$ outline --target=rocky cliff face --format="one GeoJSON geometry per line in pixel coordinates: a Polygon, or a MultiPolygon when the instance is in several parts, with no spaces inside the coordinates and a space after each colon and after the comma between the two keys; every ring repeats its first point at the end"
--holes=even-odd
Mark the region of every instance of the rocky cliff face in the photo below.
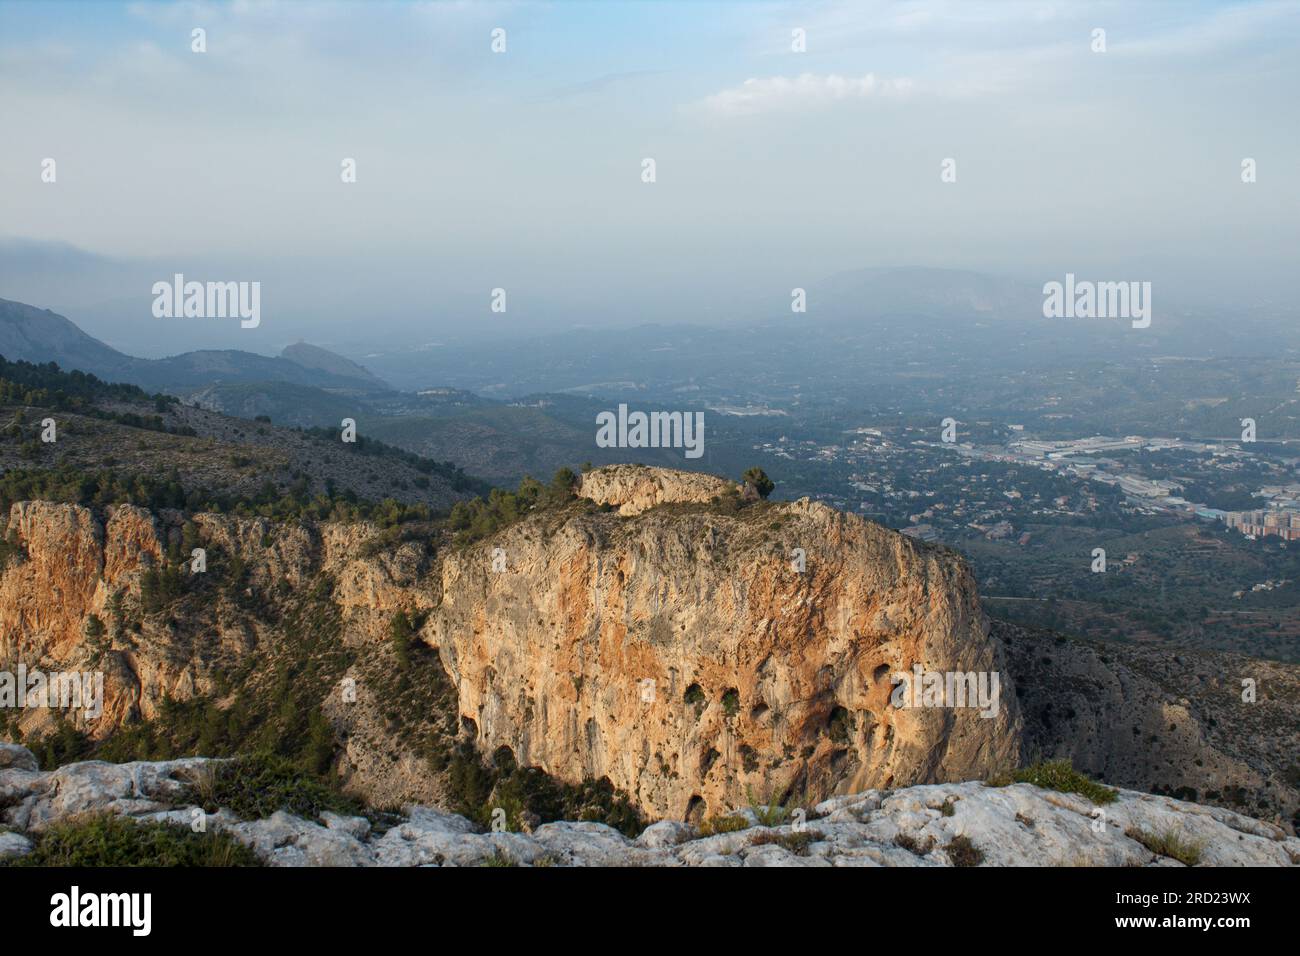
{"type": "Polygon", "coordinates": [[[991,644],[969,572],[952,554],[811,502],[757,506],[734,515],[653,507],[708,500],[719,492],[712,480],[693,484],[676,475],[620,467],[584,476],[583,492],[634,517],[587,513],[563,520],[531,519],[441,562],[441,599],[426,630],[459,689],[461,714],[472,722],[481,748],[509,745],[522,763],[536,764],[565,779],[607,776],[654,816],[679,819],[723,811],[788,790],[814,798],[864,789],[978,777],[1016,762],[1020,721],[998,648],[991,644]],[[898,708],[891,703],[892,675],[918,665],[929,671],[998,674],[1004,694],[989,718],[973,707],[898,708]]]}
{"type": "MultiPolygon", "coordinates": [[[[10,670],[21,662],[29,668],[56,670],[101,670],[104,674],[104,713],[98,724],[106,730],[118,726],[144,702],[146,709],[152,701],[190,686],[189,675],[163,654],[138,654],[124,650],[99,656],[90,645],[86,631],[88,618],[109,620],[109,600],[116,591],[139,591],[140,572],[160,563],[162,549],[155,520],[149,512],[129,506],[116,507],[103,525],[88,509],[37,501],[15,503],[9,518],[7,537],[21,550],[22,558],[11,562],[0,577],[0,663],[10,670]]],[[[22,721],[29,730],[48,729],[53,713],[46,708],[21,711],[22,721]]]]}
{"type": "MultiPolygon", "coordinates": [[[[588,474],[583,491],[628,517],[576,505],[521,521],[487,541],[431,559],[416,545],[372,546],[377,530],[363,525],[305,525],[211,515],[195,516],[191,533],[215,555],[237,557],[247,569],[246,595],[211,590],[169,614],[140,613],[142,576],[174,559],[180,518],[121,505],[102,522],[86,508],[37,502],[15,505],[8,530],[20,553],[0,576],[0,661],[50,668],[99,667],[105,671],[105,716],[86,730],[103,737],[129,719],[154,716],[162,699],[217,694],[217,674],[253,654],[271,655],[276,639],[267,619],[244,605],[272,603],[328,577],[345,646],[379,647],[395,611],[432,612],[420,636],[437,648],[458,692],[459,712],[482,751],[509,746],[518,760],[570,781],[607,776],[652,815],[677,818],[725,811],[788,790],[810,799],[872,787],[976,777],[1015,763],[1019,720],[997,647],[990,641],[968,572],[952,555],[810,502],[756,506],[728,516],[699,505],[733,486],[719,480],[622,467],[588,474]],[[891,704],[892,674],[912,667],[999,675],[1002,694],[990,718],[971,707],[900,709],[891,704]],[[98,646],[86,636],[90,614],[104,622],[110,634],[98,646]]],[[[26,732],[48,730],[48,711],[22,714],[26,732]]],[[[353,745],[348,710],[334,708],[341,734],[353,745]]],[[[348,759],[355,771],[374,762],[358,752],[348,759]]]]}
{"type": "Polygon", "coordinates": [[[64,657],[81,645],[84,619],[91,613],[103,614],[113,589],[132,578],[141,568],[156,565],[162,554],[153,518],[148,512],[128,506],[117,507],[103,527],[88,509],[37,501],[16,503],[9,518],[8,536],[28,557],[4,575],[0,596],[0,654],[29,653],[64,657]]]}
{"type": "MultiPolygon", "coordinates": [[[[17,551],[0,574],[0,669],[13,670],[19,664],[47,672],[79,670],[104,672],[104,714],[92,722],[75,710],[64,715],[94,737],[106,737],[128,720],[154,717],[163,698],[179,700],[217,693],[213,673],[257,653],[270,653],[275,640],[274,619],[286,594],[309,590],[324,575],[334,583],[330,598],[340,610],[344,642],[363,645],[382,641],[393,611],[419,605],[422,591],[415,586],[421,571],[418,549],[398,544],[366,554],[379,531],[365,524],[318,526],[201,513],[191,519],[196,543],[208,551],[206,578],[222,578],[233,558],[242,563],[244,576],[237,587],[215,586],[195,591],[161,614],[144,611],[144,577],[151,571],[170,566],[189,578],[188,556],[177,558],[182,522],[177,512],[153,513],[127,504],[106,508],[104,520],[85,507],[36,501],[13,505],[6,535],[17,551]],[[98,641],[87,633],[92,616],[105,629],[98,641]]],[[[38,735],[52,728],[54,711],[35,708],[16,713],[23,732],[38,735]]]]}
{"type": "MultiPolygon", "coordinates": [[[[0,574],[0,669],[102,670],[105,715],[81,727],[102,740],[126,723],[159,716],[164,698],[232,703],[229,674],[247,673],[245,692],[273,695],[276,669],[310,663],[339,754],[334,767],[351,790],[377,804],[442,803],[448,792],[424,749],[429,739],[470,739],[484,753],[508,746],[519,761],[571,782],[606,776],[656,819],[700,818],[792,792],[796,804],[865,790],[982,778],[1034,756],[1067,756],[1112,784],[1167,789],[1269,816],[1294,812],[1294,669],[1261,678],[1261,703],[1242,716],[1226,705],[1187,724],[1178,694],[1154,694],[1135,668],[1069,645],[991,639],[966,567],[951,554],[813,503],[759,503],[737,510],[723,481],[618,465],[584,475],[581,501],[534,515],[468,547],[400,540],[372,526],[283,522],[218,515],[193,515],[188,533],[210,552],[209,580],[186,583],[178,601],[146,614],[141,589],[148,571],[177,561],[183,516],[119,505],[100,514],[76,506],[24,501],[12,507],[6,531],[14,550],[0,574]],[[894,674],[928,671],[999,675],[998,707],[986,719],[977,707],[899,708],[891,698],[894,674]],[[399,610],[425,622],[415,637],[438,651],[417,668],[399,664],[389,644],[389,624],[399,610]],[[305,662],[300,649],[325,621],[333,643],[305,662]],[[287,624],[310,592],[321,615],[294,629],[287,624]],[[1232,796],[1239,788],[1286,797],[1265,805],[1232,796]],[[98,641],[87,634],[91,614],[106,627],[98,641]],[[335,688],[350,677],[357,696],[346,701],[335,688]],[[1023,732],[1017,689],[1033,717],[1023,732]]],[[[55,728],[50,710],[0,711],[0,734],[16,725],[30,740],[55,728]]]]}

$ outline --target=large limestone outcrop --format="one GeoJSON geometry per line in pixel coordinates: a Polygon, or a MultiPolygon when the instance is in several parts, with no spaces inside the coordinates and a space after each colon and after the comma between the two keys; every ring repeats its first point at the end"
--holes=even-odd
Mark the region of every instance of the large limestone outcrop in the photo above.
{"type": "MultiPolygon", "coordinates": [[[[0,576],[0,662],[105,671],[105,716],[84,726],[100,738],[133,717],[154,717],[163,699],[216,693],[216,670],[272,648],[268,620],[249,610],[329,577],[348,646],[380,643],[395,611],[432,611],[421,636],[437,647],[458,692],[460,712],[484,752],[507,745],[519,759],[569,781],[607,776],[652,816],[670,818],[721,812],[789,788],[811,797],[900,784],[972,778],[1014,763],[1019,745],[1016,705],[965,566],[950,554],[817,504],[756,505],[735,514],[647,512],[628,516],[576,508],[536,515],[485,541],[432,560],[415,544],[376,545],[376,529],[366,525],[283,523],[221,515],[194,515],[190,533],[215,555],[238,556],[246,568],[249,607],[241,607],[226,587],[209,590],[213,604],[189,609],[199,618],[131,613],[127,630],[111,620],[115,593],[137,607],[143,573],[179,551],[181,516],[120,505],[102,521],[84,507],[36,502],[14,505],[9,528],[21,551],[0,576]],[[899,709],[891,704],[892,674],[912,667],[999,676],[1001,695],[993,717],[981,717],[976,707],[899,709]],[[112,629],[113,649],[94,648],[84,635],[90,614],[112,629]]],[[[622,510],[672,502],[707,502],[732,486],[720,479],[622,466],[588,474],[583,490],[622,510]]],[[[53,715],[32,710],[21,715],[24,733],[48,733],[53,715]]],[[[341,729],[363,707],[328,711],[341,729]]],[[[360,772],[374,761],[349,749],[348,763],[360,772]]]]}
{"type": "MultiPolygon", "coordinates": [[[[351,790],[380,805],[445,801],[447,782],[432,771],[420,741],[451,740],[457,725],[486,752],[500,746],[568,781],[607,775],[651,816],[668,820],[727,811],[793,787],[798,800],[912,783],[978,778],[1042,754],[1066,756],[1101,778],[1289,819],[1296,804],[1287,769],[1295,761],[1294,668],[1189,656],[1117,663],[1118,648],[1084,652],[1057,635],[1033,642],[989,637],[967,569],[951,554],[813,503],[756,503],[737,512],[727,481],[624,465],[584,475],[583,490],[611,510],[576,504],[536,515],[466,549],[397,537],[374,526],[198,514],[186,531],[217,558],[208,581],[186,583],[183,601],[151,614],[141,609],[141,581],[147,569],[176,560],[186,516],[119,505],[98,512],[65,503],[18,502],[8,516],[9,557],[0,575],[0,666],[104,672],[104,716],[76,724],[101,739],[129,720],[157,717],[164,698],[228,700],[220,678],[249,660],[272,661],[298,640],[282,624],[297,602],[327,609],[357,685],[355,702],[332,692],[323,707],[343,751],[337,769],[351,790]],[[1000,710],[987,720],[974,709],[899,709],[889,700],[894,673],[912,668],[1000,674],[1000,710]],[[397,610],[429,616],[419,636],[437,649],[456,688],[448,689],[428,656],[417,684],[431,691],[393,712],[390,625],[397,610]],[[1260,676],[1261,704],[1244,706],[1234,688],[1239,674],[1260,676]],[[246,572],[237,587],[224,576],[236,555],[246,572]],[[98,643],[86,637],[90,614],[108,629],[98,643]]],[[[4,713],[30,741],[56,728],[50,709],[4,713]]]]}
{"type": "MultiPolygon", "coordinates": [[[[1016,763],[1020,721],[997,645],[990,642],[968,570],[955,556],[815,503],[759,504],[735,513],[645,511],[658,503],[710,501],[734,486],[717,478],[621,466],[585,475],[583,492],[632,515],[577,508],[542,513],[434,562],[416,545],[375,545],[376,530],[366,525],[314,525],[212,515],[194,516],[191,533],[215,554],[238,556],[247,569],[251,606],[307,589],[327,574],[343,623],[343,642],[355,647],[381,642],[396,610],[432,611],[421,637],[437,647],[458,692],[460,713],[484,752],[508,745],[519,760],[570,781],[607,776],[653,816],[673,819],[725,811],[788,789],[813,797],[909,783],[970,779],[1016,763]],[[900,709],[890,702],[894,673],[914,668],[998,676],[1001,694],[990,718],[973,706],[900,709]]],[[[132,717],[154,717],[163,699],[216,693],[215,672],[274,640],[264,621],[220,590],[201,620],[132,614],[134,632],[122,632],[110,619],[114,593],[139,603],[142,574],[178,548],[181,517],[127,506],[112,508],[103,524],[88,508],[36,502],[15,504],[8,526],[21,551],[0,576],[0,662],[105,672],[105,716],[85,727],[98,738],[132,717]],[[94,648],[84,635],[91,614],[114,631],[113,649],[94,648]]],[[[30,710],[22,715],[24,732],[47,733],[53,715],[30,710]]],[[[364,753],[348,759],[364,768],[364,753]]]]}
{"type": "MultiPolygon", "coordinates": [[[[565,780],[607,776],[654,817],[673,819],[725,811],[790,788],[814,797],[916,783],[971,779],[1017,762],[1020,718],[998,648],[990,641],[969,571],[955,555],[818,504],[803,502],[750,508],[733,515],[707,513],[543,516],[514,525],[492,539],[446,556],[441,565],[441,599],[425,630],[459,689],[460,708],[485,752],[508,745],[522,763],[538,765],[565,780]],[[890,701],[895,672],[911,672],[916,664],[929,671],[998,674],[1001,704],[989,718],[972,707],[897,708],[890,701]]],[[[622,467],[595,472],[602,501],[622,505],[713,498],[716,479],[622,467]],[[698,494],[688,491],[686,479],[701,481],[698,494]]]]}
{"type": "MultiPolygon", "coordinates": [[[[482,832],[464,817],[421,806],[407,806],[393,825],[378,833],[367,818],[322,813],[318,822],[280,811],[264,819],[243,821],[224,809],[205,817],[209,829],[224,831],[250,846],[265,864],[276,866],[475,866],[504,860],[517,865],[578,866],[867,866],[1177,866],[1187,862],[1218,866],[1295,866],[1300,860],[1300,842],[1279,828],[1229,811],[1123,790],[1101,810],[1079,795],[1050,792],[1024,783],[997,789],[972,782],[868,792],[830,799],[808,809],[805,820],[764,827],[747,810],[739,813],[748,827],[703,837],[693,827],[668,821],[652,824],[635,841],[600,823],[555,821],[526,832],[482,832]],[[1182,843],[1181,862],[1147,848],[1172,834],[1182,843]]],[[[29,853],[49,825],[95,813],[112,813],[139,821],[170,822],[188,829],[203,812],[191,804],[192,790],[212,761],[197,759],[122,764],[76,763],[47,774],[33,770],[34,758],[21,748],[0,744],[0,822],[22,832],[0,832],[0,860],[29,853]]]]}
{"type": "Polygon", "coordinates": [[[706,503],[715,498],[736,490],[736,484],[721,478],[688,472],[631,465],[611,465],[592,470],[582,476],[578,494],[597,503],[616,506],[620,514],[626,516],[638,514],[657,505],[669,503],[706,503]]]}

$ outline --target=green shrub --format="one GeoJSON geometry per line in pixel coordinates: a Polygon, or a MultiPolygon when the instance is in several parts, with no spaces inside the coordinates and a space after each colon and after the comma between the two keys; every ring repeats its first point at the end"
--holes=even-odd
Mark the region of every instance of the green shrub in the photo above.
{"type": "Polygon", "coordinates": [[[52,467],[12,468],[0,475],[0,513],[7,513],[13,502],[21,500],[43,500],[74,503],[93,508],[128,503],[155,510],[165,508],[182,510],[192,513],[203,511],[282,520],[301,519],[350,523],[368,519],[385,529],[408,523],[432,522],[436,516],[427,505],[399,503],[390,498],[379,502],[363,501],[352,491],[338,492],[330,485],[324,493],[312,494],[305,481],[298,481],[284,493],[268,481],[256,494],[233,494],[194,486],[184,487],[176,470],[166,476],[120,473],[106,467],[94,472],[77,465],[63,464],[52,467]]]}
{"type": "Polygon", "coordinates": [[[547,487],[527,475],[520,483],[516,492],[508,492],[494,487],[486,497],[458,502],[454,505],[448,518],[448,526],[455,536],[455,543],[462,545],[485,539],[536,511],[561,507],[574,499],[577,477],[569,468],[560,468],[547,487]]]}
{"type": "Polygon", "coordinates": [[[11,862],[12,866],[39,866],[101,867],[146,866],[168,867],[181,866],[206,867],[255,866],[261,865],[252,850],[228,834],[215,831],[196,833],[186,826],[154,822],[138,822],[113,815],[95,815],[53,825],[37,838],[32,852],[11,862]]]}
{"type": "Polygon", "coordinates": [[[141,600],[142,608],[146,614],[157,613],[181,596],[183,585],[183,580],[178,569],[170,564],[159,568],[148,568],[141,577],[141,600]]]}
{"type": "Polygon", "coordinates": [[[339,681],[353,661],[352,652],[341,646],[339,610],[328,598],[328,587],[322,578],[309,594],[303,595],[278,619],[282,639],[267,647],[266,654],[248,658],[235,668],[215,674],[222,698],[197,697],[179,701],[164,697],[153,719],[128,723],[90,749],[72,747],[72,739],[55,748],[57,754],[80,760],[89,756],[111,762],[172,759],[186,756],[278,758],[291,764],[295,773],[325,783],[336,752],[335,732],[321,710],[328,694],[336,692],[339,681]]]}
{"type": "Polygon", "coordinates": [[[1098,805],[1112,803],[1118,796],[1116,791],[1095,782],[1073,768],[1069,760],[1054,760],[1034,764],[1007,774],[1001,774],[989,780],[988,784],[995,787],[1006,786],[1012,783],[1027,783],[1043,788],[1065,793],[1078,793],[1098,805]]]}
{"type": "Polygon", "coordinates": [[[232,759],[210,766],[205,777],[192,788],[191,798],[211,814],[224,807],[245,820],[263,819],[280,810],[312,820],[317,819],[324,810],[347,815],[358,815],[364,809],[362,804],[283,758],[267,755],[232,759]]]}
{"type": "Polygon", "coordinates": [[[393,617],[390,623],[390,639],[393,651],[399,666],[405,668],[409,666],[413,630],[411,620],[405,612],[398,612],[393,617]]]}
{"type": "Polygon", "coordinates": [[[94,745],[89,736],[77,728],[60,712],[56,712],[54,729],[42,737],[31,740],[27,746],[38,757],[42,770],[53,770],[67,763],[86,759],[93,753],[94,745]]]}
{"type": "Polygon", "coordinates": [[[751,487],[760,498],[766,499],[774,489],[775,485],[762,469],[757,467],[750,467],[741,478],[747,487],[751,487]]]}
{"type": "Polygon", "coordinates": [[[730,688],[724,693],[721,701],[724,715],[728,717],[733,717],[740,711],[740,700],[738,690],[734,688],[730,688]]]}

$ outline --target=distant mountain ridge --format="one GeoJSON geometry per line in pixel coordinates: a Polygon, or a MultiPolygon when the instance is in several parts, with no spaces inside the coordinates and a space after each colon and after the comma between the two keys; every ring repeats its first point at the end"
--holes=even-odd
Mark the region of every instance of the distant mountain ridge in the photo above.
{"type": "Polygon", "coordinates": [[[0,354],[11,360],[22,360],[41,363],[55,360],[62,367],[75,368],[92,373],[107,380],[117,380],[122,372],[138,361],[86,334],[71,321],[51,311],[0,298],[0,354]]]}
{"type": "Polygon", "coordinates": [[[359,364],[320,347],[300,341],[283,349],[280,356],[304,368],[313,369],[344,378],[370,382],[375,388],[387,390],[389,386],[381,379],[359,364]]]}
{"type": "Polygon", "coordinates": [[[925,315],[950,318],[983,317],[999,321],[1042,320],[1042,295],[1038,286],[1015,279],[972,271],[923,267],[899,268],[865,268],[837,273],[812,287],[809,305],[839,317],[854,318],[893,315],[925,315]]]}
{"type": "Polygon", "coordinates": [[[217,383],[277,382],[328,389],[368,392],[390,390],[388,385],[363,367],[317,346],[300,343],[287,347],[278,358],[235,349],[192,351],[161,359],[144,359],[127,355],[86,334],[74,322],[54,312],[10,300],[0,299],[0,354],[9,359],[43,363],[52,361],[67,369],[79,369],[109,381],[127,382],[149,390],[183,392],[217,383]]]}

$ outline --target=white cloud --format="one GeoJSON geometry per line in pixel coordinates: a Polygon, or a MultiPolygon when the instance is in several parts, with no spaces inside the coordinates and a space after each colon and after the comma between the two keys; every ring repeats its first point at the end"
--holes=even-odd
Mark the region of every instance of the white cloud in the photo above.
{"type": "Polygon", "coordinates": [[[913,87],[912,81],[905,78],[885,79],[871,72],[859,77],[828,74],[803,73],[795,77],[780,76],[748,79],[738,86],[722,90],[705,98],[698,105],[707,111],[725,115],[747,115],[764,112],[821,108],[840,102],[906,95],[913,87]]]}
{"type": "Polygon", "coordinates": [[[1228,52],[1249,44],[1259,44],[1273,39],[1293,37],[1300,22],[1300,5],[1291,0],[1268,2],[1229,7],[1210,11],[1201,18],[1162,32],[1154,31],[1130,40],[1121,36],[1113,46],[1116,52],[1131,55],[1183,57],[1200,57],[1219,52],[1228,52]]]}

